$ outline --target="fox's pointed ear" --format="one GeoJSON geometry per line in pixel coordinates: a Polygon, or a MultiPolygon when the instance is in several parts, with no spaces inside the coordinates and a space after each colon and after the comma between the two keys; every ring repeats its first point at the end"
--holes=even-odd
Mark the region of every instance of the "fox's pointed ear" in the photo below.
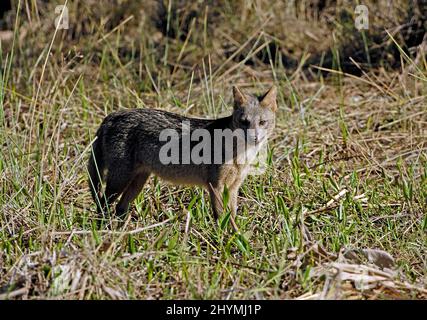
{"type": "Polygon", "coordinates": [[[277,90],[276,86],[272,86],[261,98],[260,103],[261,106],[267,108],[271,108],[273,112],[277,110],[277,90]]]}
{"type": "Polygon", "coordinates": [[[233,91],[234,103],[234,107],[240,107],[244,105],[247,101],[247,99],[245,95],[237,86],[233,86],[233,91]]]}

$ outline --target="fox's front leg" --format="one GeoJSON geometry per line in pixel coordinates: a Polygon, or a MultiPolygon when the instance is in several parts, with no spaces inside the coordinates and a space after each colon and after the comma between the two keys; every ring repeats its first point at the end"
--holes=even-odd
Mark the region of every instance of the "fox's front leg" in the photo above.
{"type": "Polygon", "coordinates": [[[212,210],[215,220],[216,218],[216,221],[223,212],[223,185],[221,184],[214,185],[210,183],[209,184],[208,189],[209,191],[211,203],[212,210]]]}
{"type": "Polygon", "coordinates": [[[237,213],[238,205],[238,200],[237,202],[238,196],[238,192],[239,188],[234,186],[229,189],[229,209],[230,207],[232,217],[235,217],[237,213]]]}
{"type": "MultiPolygon", "coordinates": [[[[220,215],[222,215],[224,211],[223,203],[224,203],[223,197],[224,195],[224,186],[226,185],[220,184],[213,186],[211,183],[209,189],[210,194],[212,209],[215,219],[218,219],[220,215]]],[[[233,187],[228,189],[229,197],[228,206],[231,211],[233,217],[237,214],[237,205],[238,187],[233,187]]]]}

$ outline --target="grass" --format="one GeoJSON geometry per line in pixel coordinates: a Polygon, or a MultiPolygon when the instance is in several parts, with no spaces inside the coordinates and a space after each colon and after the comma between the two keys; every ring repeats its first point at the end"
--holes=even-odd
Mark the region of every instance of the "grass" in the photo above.
{"type": "MultiPolygon", "coordinates": [[[[151,19],[154,1],[142,12],[131,6],[127,10],[112,2],[102,8],[89,1],[68,3],[71,29],[54,31],[54,5],[35,1],[20,1],[20,15],[10,15],[15,40],[2,42],[1,61],[0,126],[0,298],[135,299],[224,299],[357,298],[362,299],[427,298],[427,235],[427,153],[426,60],[405,73],[415,60],[405,53],[400,37],[389,34],[401,54],[401,69],[384,68],[364,69],[361,75],[348,74],[340,65],[343,57],[339,50],[339,38],[330,37],[318,44],[319,50],[328,45],[333,54],[333,70],[321,63],[312,73],[304,67],[305,54],[316,55],[313,38],[343,29],[336,20],[330,25],[305,17],[298,19],[279,5],[269,6],[267,2],[222,2],[216,6],[204,6],[199,16],[192,14],[193,7],[174,1],[166,2],[164,33],[155,28],[151,19]],[[183,114],[206,117],[225,115],[231,111],[231,85],[237,83],[250,92],[260,93],[274,82],[280,90],[277,127],[270,143],[269,167],[264,175],[248,177],[239,194],[238,235],[231,232],[229,217],[225,215],[218,223],[213,221],[207,196],[202,189],[169,186],[153,176],[135,203],[132,214],[121,229],[111,230],[96,227],[96,211],[88,190],[86,164],[95,131],[106,114],[124,108],[160,108],[183,114]],[[341,281],[330,268],[344,250],[349,249],[381,249],[392,255],[396,263],[391,286],[380,281],[372,288],[363,291],[352,281],[341,281]],[[298,65],[292,70],[283,62],[289,45],[293,47],[298,65]],[[307,35],[299,32],[301,27],[309,31],[310,47],[304,48],[307,35]],[[282,46],[273,53],[269,44],[274,42],[282,46]],[[292,23],[285,23],[282,16],[286,16],[292,23]]],[[[382,16],[375,16],[369,25],[379,24],[382,16]]],[[[368,46],[370,33],[363,34],[364,45],[368,46]]],[[[399,17],[400,7],[396,5],[394,17],[399,17]]]]}

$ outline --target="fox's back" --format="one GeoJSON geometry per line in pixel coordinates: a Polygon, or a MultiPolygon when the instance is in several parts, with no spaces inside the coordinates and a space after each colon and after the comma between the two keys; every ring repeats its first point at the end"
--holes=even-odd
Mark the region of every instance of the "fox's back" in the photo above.
{"type": "Polygon", "coordinates": [[[175,130],[182,138],[183,126],[189,125],[190,133],[197,129],[204,129],[211,131],[227,125],[227,118],[213,120],[193,118],[183,116],[169,112],[155,109],[133,109],[115,112],[108,115],[104,120],[98,132],[98,138],[102,146],[104,157],[107,163],[107,168],[119,167],[124,169],[134,171],[138,166],[142,166],[167,180],[172,180],[179,183],[186,183],[186,179],[190,183],[204,184],[206,179],[201,179],[208,174],[209,166],[202,164],[196,167],[188,165],[165,165],[161,163],[159,158],[160,150],[166,142],[159,141],[163,130],[175,130]],[[200,181],[194,181],[200,179],[200,181]]]}

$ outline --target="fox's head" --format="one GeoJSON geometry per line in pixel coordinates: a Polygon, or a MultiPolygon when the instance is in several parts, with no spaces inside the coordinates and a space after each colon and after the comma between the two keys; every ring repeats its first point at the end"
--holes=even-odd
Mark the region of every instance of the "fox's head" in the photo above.
{"type": "Polygon", "coordinates": [[[277,96],[277,90],[275,86],[273,86],[263,95],[259,97],[244,93],[237,87],[233,85],[234,108],[233,117],[233,125],[234,129],[243,129],[247,143],[254,144],[263,143],[272,133],[275,126],[275,113],[277,109],[277,104],[276,100],[277,96]]]}

